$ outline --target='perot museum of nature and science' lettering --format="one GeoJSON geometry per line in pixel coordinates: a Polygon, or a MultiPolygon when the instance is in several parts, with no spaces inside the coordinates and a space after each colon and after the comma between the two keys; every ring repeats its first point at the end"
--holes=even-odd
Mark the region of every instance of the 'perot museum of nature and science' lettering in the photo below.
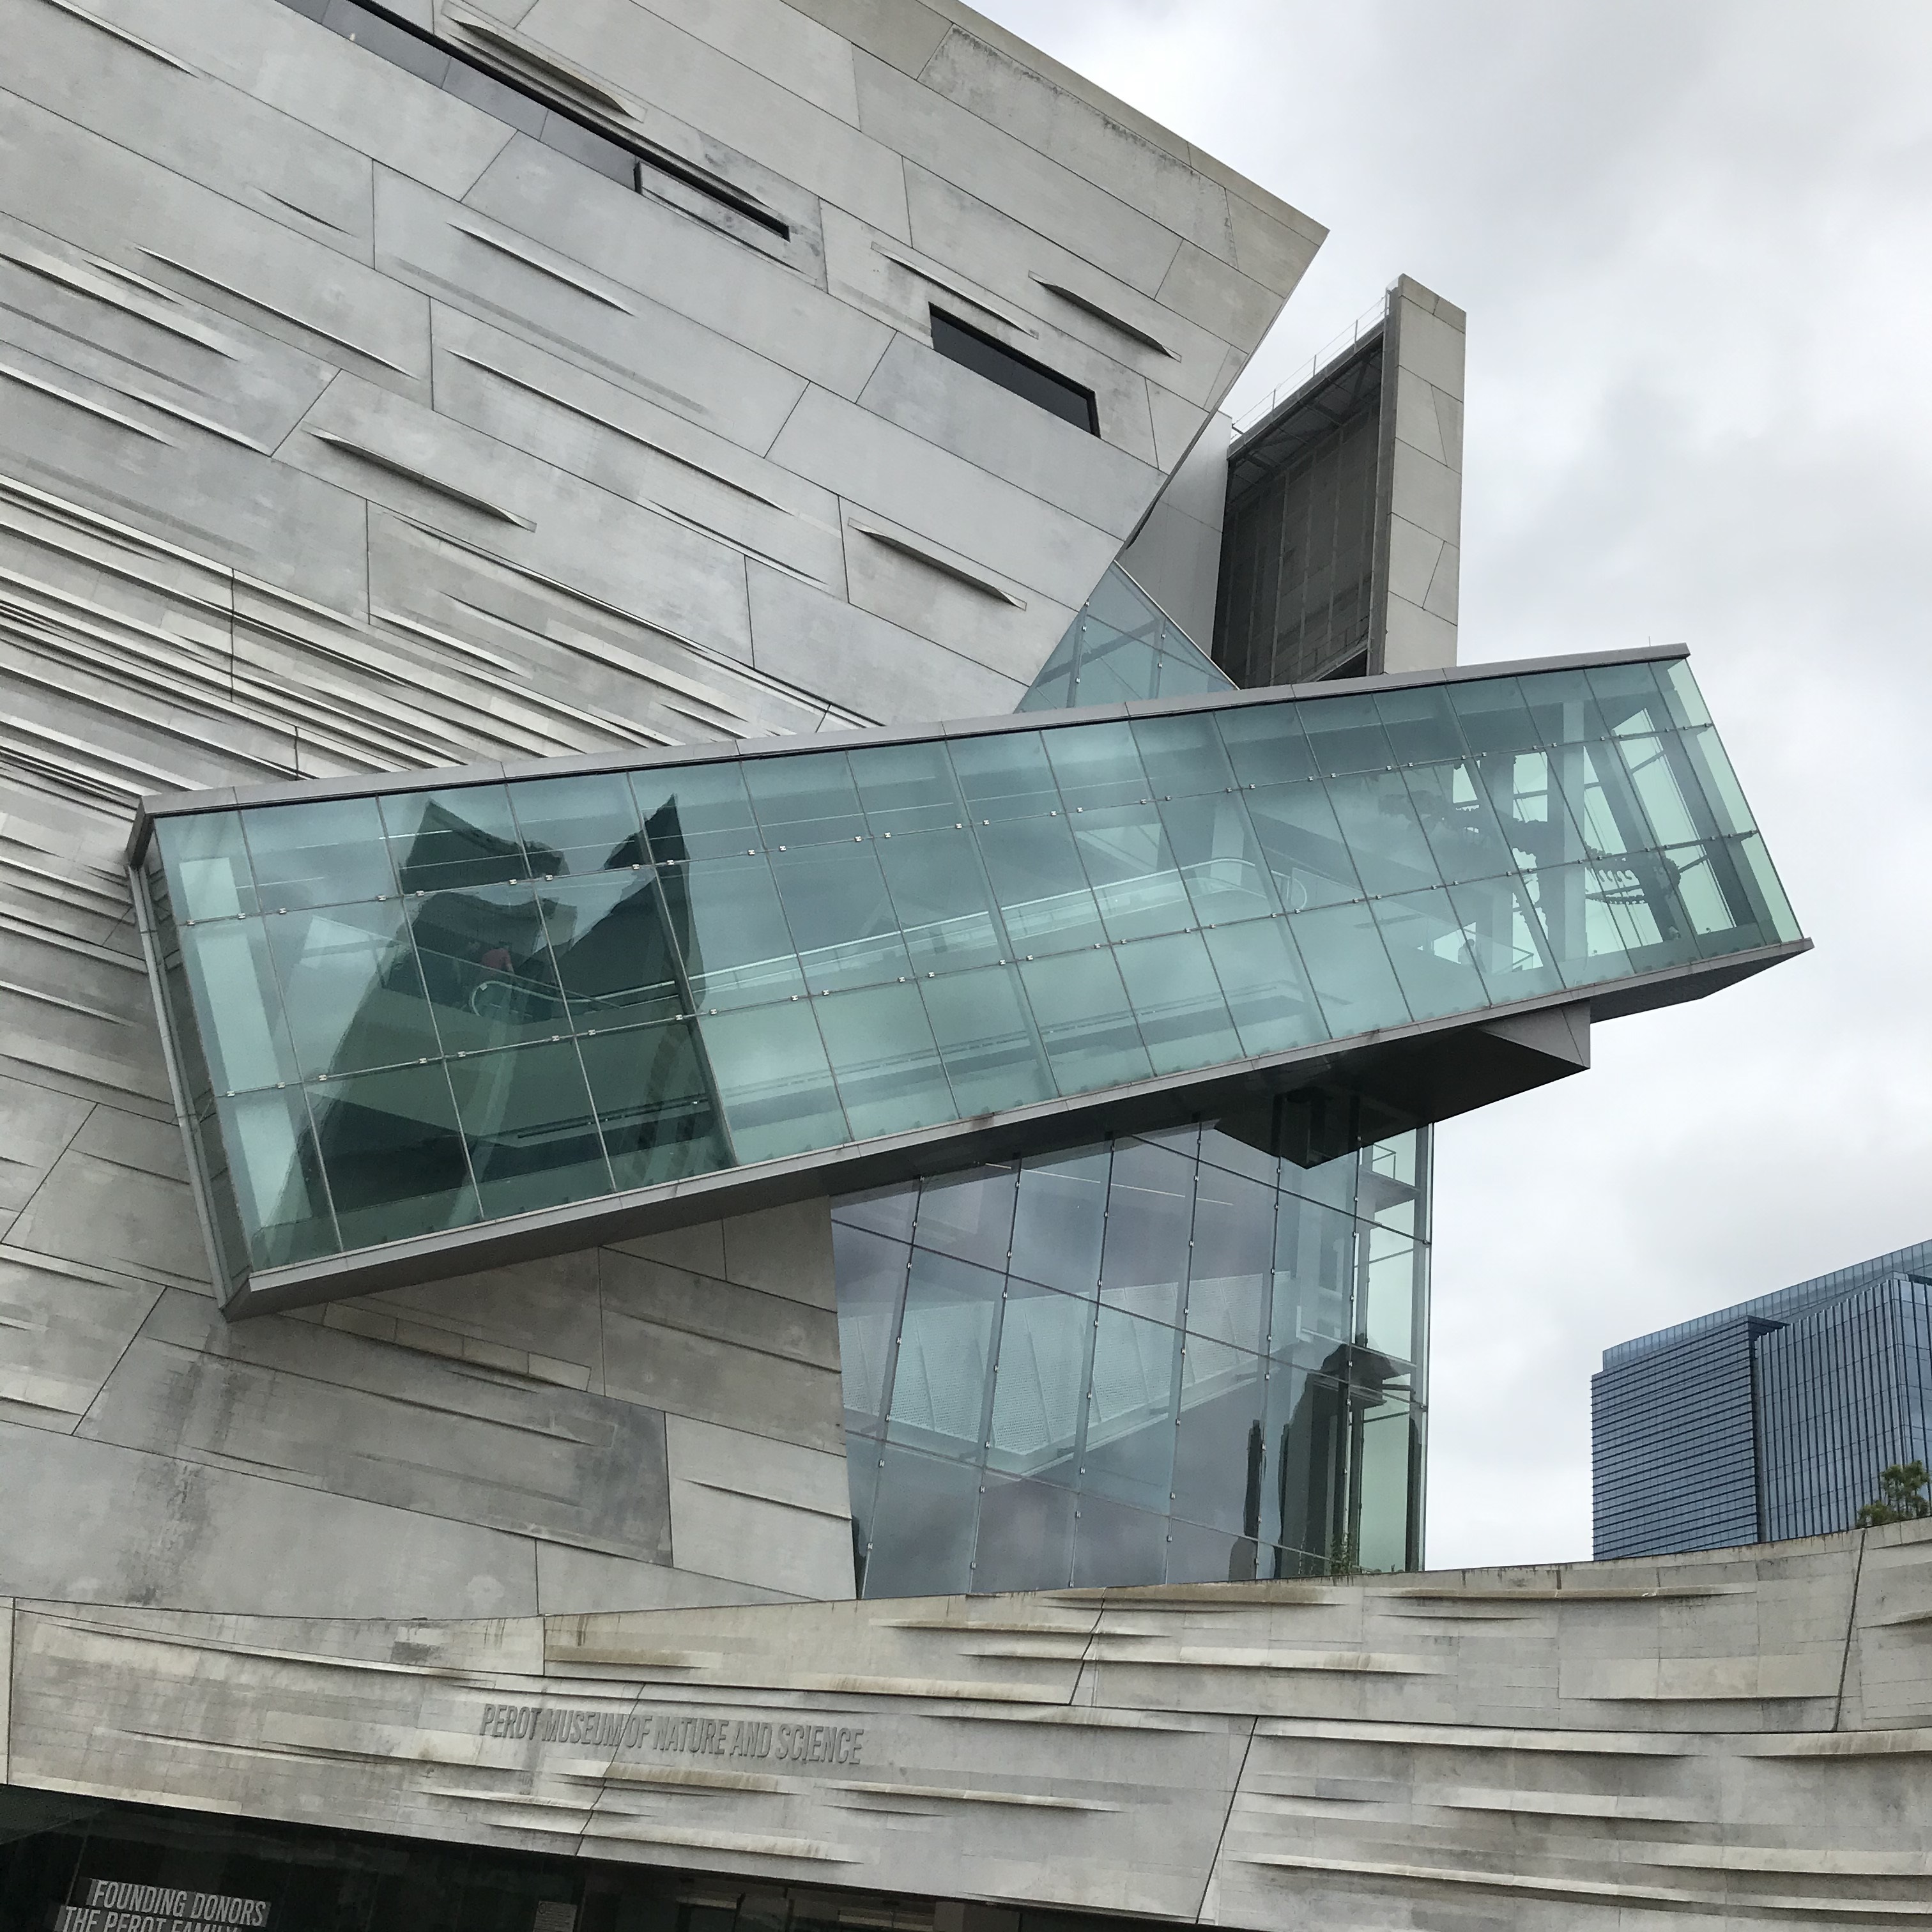
{"type": "Polygon", "coordinates": [[[1594,1026],[1724,989],[1807,946],[1682,648],[1457,664],[1465,316],[1407,277],[1341,351],[1234,425],[1222,406],[1324,237],[1317,221],[951,0],[0,0],[0,1924],[54,1932],[246,1925],[278,1932],[1085,1932],[1090,1922],[1521,1928],[1877,1915],[1932,1898],[1892,1852],[1897,1756],[1857,1741],[1931,1722],[1884,1596],[1923,1581],[1909,1531],[1780,1557],[1433,1576],[1424,1572],[1433,1124],[1587,1069],[1594,1026]]]}

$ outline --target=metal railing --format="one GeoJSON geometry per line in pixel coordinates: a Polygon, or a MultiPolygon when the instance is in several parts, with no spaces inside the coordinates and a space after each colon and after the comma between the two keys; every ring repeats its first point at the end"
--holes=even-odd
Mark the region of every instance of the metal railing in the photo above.
{"type": "Polygon", "coordinates": [[[1386,294],[1316,351],[1305,365],[1298,365],[1294,374],[1276,385],[1262,401],[1247,408],[1234,420],[1234,435],[1238,438],[1267,417],[1284,400],[1310,382],[1324,366],[1351,351],[1371,328],[1379,326],[1386,318],[1390,297],[1386,294]]]}

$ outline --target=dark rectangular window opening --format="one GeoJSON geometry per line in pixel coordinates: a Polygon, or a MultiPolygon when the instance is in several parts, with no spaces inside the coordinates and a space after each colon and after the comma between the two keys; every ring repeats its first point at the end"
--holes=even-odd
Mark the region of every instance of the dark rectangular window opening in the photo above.
{"type": "Polygon", "coordinates": [[[790,238],[789,225],[744,194],[661,151],[617,139],[580,112],[367,0],[280,0],[286,5],[347,39],[638,193],[649,193],[645,169],[674,180],[784,240],[790,238]]]}
{"type": "Polygon", "coordinates": [[[1098,435],[1097,410],[1094,392],[934,307],[930,311],[932,345],[938,352],[1090,434],[1098,435]]]}

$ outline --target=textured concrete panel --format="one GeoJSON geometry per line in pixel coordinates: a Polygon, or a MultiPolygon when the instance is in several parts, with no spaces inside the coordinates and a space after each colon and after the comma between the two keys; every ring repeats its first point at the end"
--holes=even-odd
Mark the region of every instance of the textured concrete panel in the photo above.
{"type": "Polygon", "coordinates": [[[311,1615],[320,1606],[344,1616],[438,1617],[530,1614],[535,1603],[535,1556],[529,1539],[177,1459],[0,1422],[0,1489],[10,1498],[8,1535],[0,1552],[0,1587],[25,1596],[59,1596],[70,1600],[227,1610],[266,1616],[311,1615]]]}
{"type": "Polygon", "coordinates": [[[720,1224],[729,1280],[829,1310],[835,1307],[835,1282],[829,1202],[806,1202],[727,1219],[720,1224]]]}
{"type": "Polygon", "coordinates": [[[0,1418],[22,1425],[72,1432],[162,1293],[160,1288],[49,1256],[38,1256],[0,1246],[0,1418]]]}
{"type": "Polygon", "coordinates": [[[813,1600],[836,1600],[854,1594],[854,1549],[845,1459],[673,1415],[666,1424],[674,1558],[682,1570],[710,1573],[813,1600]]]}
{"type": "Polygon", "coordinates": [[[1006,1906],[1053,1904],[1276,1932],[1315,1924],[1522,1932],[1918,1922],[1932,1908],[1932,1837],[1922,1824],[1924,1570],[1932,1525],[1679,1558],[1314,1582],[856,1604],[708,1606],[420,1624],[226,1618],[22,1600],[14,1613],[11,1780],[17,1785],[305,1820],[506,1848],[520,1845],[1006,1906]],[[1867,1706],[1870,1687],[1916,1682],[1918,1706],[1867,1706]],[[577,1714],[603,1714],[596,1744],[572,1742],[577,1714]]]}
{"type": "Polygon", "coordinates": [[[0,1075],[0,1206],[15,1210],[25,1205],[88,1114],[90,1103],[50,1088],[10,1076],[0,1075]]]}
{"type": "Polygon", "coordinates": [[[236,1470],[274,1469],[278,1480],[464,1522],[548,1538],[652,1562],[670,1558],[662,1418],[655,1410],[579,1391],[478,1360],[440,1360],[335,1328],[278,1317],[231,1325],[198,1297],[166,1295],[110,1378],[82,1427],[86,1436],[236,1470]]]}
{"type": "Polygon", "coordinates": [[[544,1616],[785,1601],[784,1593],[728,1579],[704,1576],[681,1568],[633,1561],[545,1540],[536,1544],[538,1608],[544,1616]]]}

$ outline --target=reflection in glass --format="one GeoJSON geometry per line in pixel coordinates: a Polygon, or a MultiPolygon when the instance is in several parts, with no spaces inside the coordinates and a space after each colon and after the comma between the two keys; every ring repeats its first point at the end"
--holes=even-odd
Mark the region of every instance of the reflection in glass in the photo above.
{"type": "Polygon", "coordinates": [[[301,1074],[304,1078],[331,1076],[434,1058],[442,1052],[400,903],[394,901],[295,913],[266,922],[301,1074]]]}
{"type": "Polygon", "coordinates": [[[1095,1313],[1090,1300],[1016,1281],[1009,1287],[1003,1315],[986,1455],[988,1468],[1070,1486],[1078,1480],[1075,1460],[1083,1417],[1095,1313]]]}
{"type": "Polygon", "coordinates": [[[609,773],[521,782],[507,788],[514,822],[527,850],[551,862],[538,869],[541,876],[574,877],[638,866],[647,858],[632,792],[622,774],[609,773]]]}
{"type": "Polygon", "coordinates": [[[484,1214],[491,1217],[524,1212],[610,1191],[614,1185],[574,1043],[567,1041],[468,1057],[451,1065],[450,1078],[484,1214]]]}
{"type": "Polygon", "coordinates": [[[482,1215],[444,1066],[434,1064],[358,1075],[308,1088],[309,1103],[345,1246],[357,1247],[430,1234],[474,1222],[482,1215]]]}
{"type": "Polygon", "coordinates": [[[431,892],[501,884],[562,869],[556,855],[538,844],[526,856],[512,813],[508,792],[502,787],[469,787],[448,790],[393,794],[381,800],[382,816],[399,888],[406,893],[431,892]]]}
{"type": "Polygon", "coordinates": [[[890,1436],[977,1459],[984,1442],[992,1360],[1004,1286],[999,1273],[915,1248],[909,1276],[888,1421],[890,1436]]]}
{"type": "Polygon", "coordinates": [[[688,1020],[599,1033],[579,1040],[578,1046],[616,1188],[641,1188],[734,1165],[731,1142],[697,1027],[688,1020]]]}
{"type": "Polygon", "coordinates": [[[300,1090],[254,1093],[216,1103],[222,1144],[226,1152],[251,1267],[268,1268],[286,1265],[334,1251],[338,1241],[313,1130],[300,1090]]]}

